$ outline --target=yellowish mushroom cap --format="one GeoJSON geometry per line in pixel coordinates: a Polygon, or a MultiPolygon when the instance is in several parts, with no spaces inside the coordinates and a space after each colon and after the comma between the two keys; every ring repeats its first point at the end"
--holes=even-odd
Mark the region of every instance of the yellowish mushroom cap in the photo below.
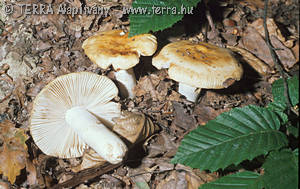
{"type": "Polygon", "coordinates": [[[168,71],[170,78],[178,82],[186,84],[193,87],[199,88],[216,89],[225,88],[232,84],[234,81],[238,81],[242,77],[243,71],[242,67],[232,55],[228,49],[218,47],[204,42],[196,43],[191,41],[183,40],[182,41],[174,42],[167,45],[153,58],[152,63],[156,68],[160,69],[165,68],[169,68],[168,71]]]}
{"type": "Polygon", "coordinates": [[[121,69],[124,70],[131,68],[138,64],[140,55],[147,56],[153,55],[157,48],[157,44],[156,37],[150,34],[146,34],[138,35],[128,38],[128,33],[125,33],[121,30],[113,30],[111,31],[106,31],[98,34],[94,36],[90,37],[84,41],[82,47],[85,53],[90,59],[94,63],[103,69],[107,69],[111,64],[116,71],[121,69]]]}

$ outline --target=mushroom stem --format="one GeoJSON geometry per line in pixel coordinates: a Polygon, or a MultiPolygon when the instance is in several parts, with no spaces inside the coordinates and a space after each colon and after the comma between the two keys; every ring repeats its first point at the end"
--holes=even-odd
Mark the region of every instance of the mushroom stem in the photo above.
{"type": "Polygon", "coordinates": [[[92,148],[104,159],[113,164],[116,164],[122,161],[127,151],[127,147],[121,139],[115,134],[107,128],[94,116],[86,109],[82,107],[77,106],[67,110],[65,117],[66,121],[69,125],[79,136],[84,142],[92,148]]]}
{"type": "Polygon", "coordinates": [[[192,102],[195,102],[196,101],[199,94],[201,90],[201,89],[187,85],[183,83],[179,82],[179,85],[178,92],[186,97],[186,99],[192,102]]]}
{"type": "Polygon", "coordinates": [[[126,98],[127,97],[132,98],[135,96],[133,92],[133,89],[136,85],[136,80],[133,68],[129,68],[131,69],[124,70],[120,70],[115,72],[115,77],[118,82],[119,89],[122,96],[126,98]]]}

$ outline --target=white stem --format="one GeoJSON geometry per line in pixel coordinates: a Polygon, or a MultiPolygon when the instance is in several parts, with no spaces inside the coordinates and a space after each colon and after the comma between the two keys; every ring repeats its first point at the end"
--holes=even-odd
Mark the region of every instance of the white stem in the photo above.
{"type": "Polygon", "coordinates": [[[118,82],[119,89],[121,93],[122,96],[126,98],[127,97],[132,98],[135,96],[133,92],[133,89],[136,85],[136,80],[133,68],[131,68],[127,70],[120,70],[115,72],[115,77],[118,82]]]}
{"type": "Polygon", "coordinates": [[[186,97],[186,99],[190,101],[195,102],[200,92],[201,91],[196,89],[198,88],[194,87],[193,87],[189,85],[187,85],[183,83],[179,83],[179,85],[178,92],[186,97]]]}
{"type": "Polygon", "coordinates": [[[113,164],[121,162],[127,151],[127,147],[121,139],[115,134],[107,128],[102,124],[100,122],[97,118],[90,113],[84,108],[78,106],[72,108],[67,111],[65,117],[66,121],[70,126],[79,136],[84,142],[92,148],[104,159],[113,164]]]}

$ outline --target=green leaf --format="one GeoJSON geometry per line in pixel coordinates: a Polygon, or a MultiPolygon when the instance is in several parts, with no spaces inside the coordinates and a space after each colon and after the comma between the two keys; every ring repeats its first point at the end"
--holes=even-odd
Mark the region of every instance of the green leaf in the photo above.
{"type": "Polygon", "coordinates": [[[287,126],[287,130],[289,134],[292,134],[296,139],[299,135],[299,123],[298,121],[296,126],[290,125],[287,126]]]}
{"type": "Polygon", "coordinates": [[[182,19],[184,14],[191,12],[200,0],[136,0],[132,2],[132,7],[128,9],[130,12],[129,18],[130,20],[130,31],[129,35],[130,37],[138,34],[147,33],[152,30],[153,32],[165,29],[170,27],[178,21],[182,19]],[[155,12],[156,10],[161,12],[155,12]]]}
{"type": "Polygon", "coordinates": [[[173,163],[179,163],[204,170],[214,171],[220,168],[225,168],[232,164],[237,164],[246,159],[252,160],[254,158],[259,155],[266,154],[271,150],[278,149],[287,145],[288,142],[286,137],[282,132],[278,131],[281,123],[275,113],[267,109],[252,105],[241,108],[235,108],[229,112],[223,113],[221,114],[214,120],[209,121],[205,126],[200,126],[185,136],[175,156],[171,161],[173,163]]]}
{"type": "Polygon", "coordinates": [[[199,189],[247,189],[262,189],[263,185],[263,183],[261,179],[261,175],[255,172],[247,171],[243,171],[245,172],[239,172],[234,174],[228,175],[209,183],[202,185],[199,189]]]}
{"type": "Polygon", "coordinates": [[[283,125],[287,123],[289,120],[288,116],[284,113],[284,112],[287,107],[285,103],[274,101],[276,102],[272,102],[268,104],[267,108],[272,111],[276,113],[280,118],[283,125]]]}
{"type": "Polygon", "coordinates": [[[274,151],[269,154],[263,166],[265,172],[263,176],[263,181],[264,181],[266,185],[266,189],[281,189],[285,188],[292,189],[297,189],[298,187],[298,157],[295,153],[290,150],[286,149],[285,149],[281,151],[274,151]]]}
{"type": "MultiPolygon", "coordinates": [[[[293,106],[297,105],[299,102],[299,79],[297,76],[293,76],[295,77],[289,78],[287,80],[289,95],[289,97],[293,106]]],[[[277,80],[272,84],[272,91],[273,97],[275,102],[286,104],[286,100],[284,93],[284,83],[282,78],[277,80]]]]}
{"type": "Polygon", "coordinates": [[[299,151],[298,147],[297,150],[296,148],[293,152],[295,157],[298,159],[299,151]]]}
{"type": "Polygon", "coordinates": [[[288,117],[284,112],[287,107],[285,103],[280,102],[276,101],[269,103],[267,107],[270,110],[275,112],[280,118],[282,122],[282,124],[286,124],[288,121],[288,117]]]}

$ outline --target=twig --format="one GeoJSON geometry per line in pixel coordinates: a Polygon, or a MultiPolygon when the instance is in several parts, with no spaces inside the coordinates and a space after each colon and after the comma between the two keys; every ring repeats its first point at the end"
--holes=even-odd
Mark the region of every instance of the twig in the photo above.
{"type": "Polygon", "coordinates": [[[122,165],[122,161],[121,163],[115,164],[111,164],[107,163],[103,165],[97,167],[84,170],[80,172],[70,179],[64,182],[51,187],[51,189],[59,189],[68,187],[72,187],[84,182],[84,181],[89,180],[106,173],[122,165]]]}
{"type": "Polygon", "coordinates": [[[164,170],[150,171],[143,172],[131,175],[128,177],[134,177],[139,176],[145,174],[150,174],[148,173],[153,174],[158,174],[167,172],[174,171],[175,170],[181,172],[179,171],[183,171],[187,172],[187,170],[183,169],[179,169],[171,168],[173,169],[164,170]]]}
{"type": "Polygon", "coordinates": [[[266,21],[267,17],[268,5],[268,0],[265,0],[264,8],[263,21],[264,19],[263,23],[265,35],[265,39],[270,52],[274,63],[276,68],[279,72],[282,78],[283,78],[284,86],[284,95],[287,100],[287,111],[288,115],[292,106],[291,103],[289,96],[288,87],[288,86],[286,78],[287,73],[284,71],[274,50],[274,48],[270,41],[269,36],[269,34],[266,21]]]}
{"type": "MultiPolygon", "coordinates": [[[[209,25],[212,31],[213,35],[213,37],[216,43],[222,47],[224,47],[224,44],[222,43],[222,39],[220,35],[220,33],[216,28],[211,15],[210,11],[210,7],[208,5],[208,0],[206,0],[204,1],[205,9],[205,15],[209,25]]],[[[207,31],[206,29],[206,33],[205,37],[207,41],[207,31]]]]}

